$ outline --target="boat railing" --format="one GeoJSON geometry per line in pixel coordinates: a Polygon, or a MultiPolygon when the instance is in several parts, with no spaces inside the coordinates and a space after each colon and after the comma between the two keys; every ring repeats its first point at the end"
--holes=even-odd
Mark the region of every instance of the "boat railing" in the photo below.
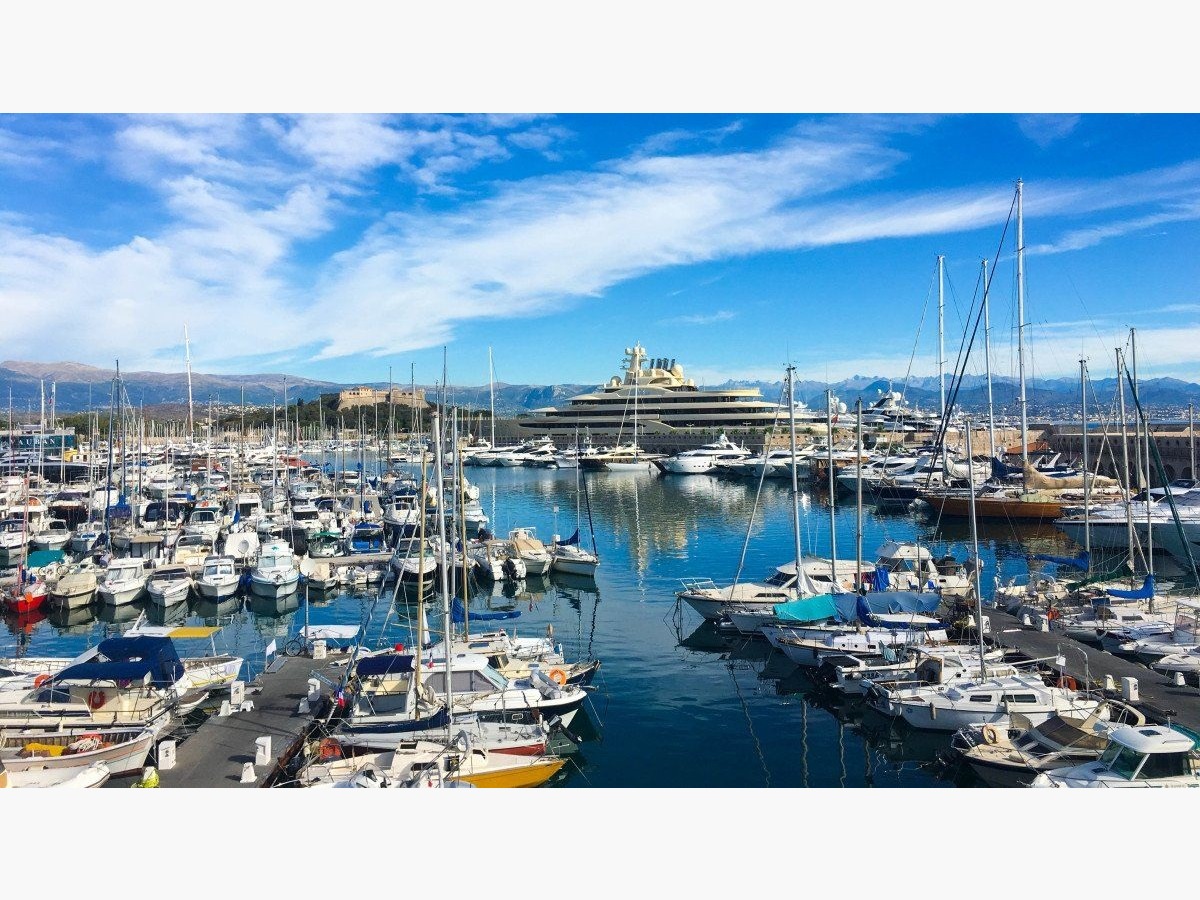
{"type": "Polygon", "coordinates": [[[682,578],[680,581],[685,591],[693,591],[718,590],[716,583],[710,578],[682,578]]]}

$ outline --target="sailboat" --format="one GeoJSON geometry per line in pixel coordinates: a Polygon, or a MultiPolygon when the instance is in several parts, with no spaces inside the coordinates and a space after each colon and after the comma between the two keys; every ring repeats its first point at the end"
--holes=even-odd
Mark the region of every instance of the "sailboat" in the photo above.
{"type": "Polygon", "coordinates": [[[563,573],[594,577],[599,561],[590,506],[590,497],[587,492],[586,483],[576,467],[576,525],[574,533],[565,540],[561,540],[555,535],[551,551],[552,555],[551,570],[563,573]],[[580,545],[580,501],[581,493],[587,502],[588,518],[592,549],[590,553],[580,545]]]}

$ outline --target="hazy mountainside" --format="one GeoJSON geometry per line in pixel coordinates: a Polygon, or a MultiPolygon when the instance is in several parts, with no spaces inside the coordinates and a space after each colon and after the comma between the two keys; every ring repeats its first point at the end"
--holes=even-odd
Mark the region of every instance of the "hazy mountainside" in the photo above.
{"type": "MultiPolygon", "coordinates": [[[[6,361],[0,364],[0,404],[6,404],[10,387],[14,411],[38,410],[40,402],[40,380],[44,380],[47,404],[49,404],[51,383],[56,382],[57,409],[64,412],[87,409],[90,400],[93,407],[108,407],[115,370],[68,362],[44,363],[6,361]]],[[[210,399],[224,403],[237,403],[244,389],[246,404],[268,404],[282,397],[283,384],[286,379],[289,400],[315,398],[319,393],[339,390],[341,385],[283,374],[217,375],[192,372],[193,404],[206,405],[210,399]]],[[[187,403],[187,378],[185,373],[131,372],[122,371],[127,401],[136,404],[187,403]]]]}
{"type": "MultiPolygon", "coordinates": [[[[114,370],[70,362],[44,363],[8,361],[0,363],[0,406],[6,403],[10,389],[15,413],[39,410],[39,381],[44,379],[48,405],[51,383],[56,382],[57,409],[67,413],[89,408],[108,408],[114,370]]],[[[342,384],[282,374],[218,375],[193,372],[193,402],[200,409],[213,400],[225,405],[238,403],[243,391],[247,405],[268,405],[281,401],[285,380],[289,401],[314,399],[319,395],[358,386],[361,382],[342,384]]],[[[901,380],[877,376],[857,376],[829,385],[837,399],[851,407],[860,396],[867,405],[886,389],[903,390],[908,401],[921,409],[935,410],[940,402],[936,377],[913,377],[905,389],[901,380]]],[[[598,384],[539,385],[496,383],[494,387],[496,417],[510,417],[541,407],[562,405],[572,396],[594,390],[598,384]]],[[[186,373],[121,372],[127,401],[135,405],[187,404],[186,373]]],[[[1077,378],[1031,380],[1027,389],[1031,413],[1057,413],[1078,408],[1080,396],[1077,378]]],[[[1185,409],[1189,401],[1200,402],[1200,385],[1169,377],[1146,379],[1140,385],[1141,400],[1149,406],[1185,409]]],[[[447,393],[451,404],[486,410],[489,406],[489,385],[450,387],[447,393]]],[[[986,383],[983,376],[967,376],[956,400],[966,410],[986,408],[986,383]]],[[[1018,388],[1014,377],[993,377],[993,401],[999,410],[1015,411],[1018,388]]],[[[813,408],[823,408],[826,383],[812,380],[798,380],[796,397],[813,408]]],[[[1115,395],[1115,378],[1093,380],[1090,402],[1097,411],[1109,408],[1115,395]]],[[[717,388],[758,387],[767,401],[781,401],[782,382],[738,382],[713,386],[717,388]]],[[[424,386],[429,400],[434,400],[434,387],[424,386]]],[[[388,384],[376,381],[367,385],[385,389],[388,384]]]]}

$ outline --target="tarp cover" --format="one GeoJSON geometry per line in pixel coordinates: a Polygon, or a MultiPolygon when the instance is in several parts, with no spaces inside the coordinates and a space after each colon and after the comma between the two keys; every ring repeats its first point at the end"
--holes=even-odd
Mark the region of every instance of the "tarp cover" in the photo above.
{"type": "Polygon", "coordinates": [[[781,604],[777,604],[773,607],[775,616],[782,621],[806,623],[822,621],[831,618],[837,617],[838,611],[834,595],[828,594],[822,594],[781,604]]]}
{"type": "Polygon", "coordinates": [[[1132,600],[1148,599],[1154,596],[1155,590],[1155,581],[1153,575],[1147,573],[1142,587],[1136,590],[1129,591],[1123,590],[1109,589],[1105,592],[1111,597],[1119,599],[1132,600]]]}
{"type": "Polygon", "coordinates": [[[26,567],[32,569],[46,566],[64,559],[64,550],[38,550],[30,553],[27,558],[26,563],[26,567]]]}
{"type": "Polygon", "coordinates": [[[1089,568],[1090,562],[1090,555],[1088,551],[1083,551],[1075,557],[1064,557],[1047,554],[1035,554],[1032,558],[1036,560],[1051,562],[1060,565],[1073,567],[1085,571],[1089,568]]]}
{"type": "MultiPolygon", "coordinates": [[[[483,612],[471,612],[471,619],[478,621],[494,621],[519,618],[520,613],[517,609],[509,611],[483,612]]],[[[451,619],[454,624],[464,624],[466,620],[465,611],[461,599],[455,596],[452,603],[451,612],[451,619]]]]}
{"type": "Polygon", "coordinates": [[[355,670],[359,677],[377,676],[386,674],[411,672],[413,668],[413,657],[409,655],[386,654],[362,659],[357,662],[355,670]]]}
{"type": "Polygon", "coordinates": [[[121,680],[140,681],[149,673],[152,685],[159,688],[169,688],[183,676],[185,669],[170,638],[154,636],[108,638],[96,647],[96,654],[87,661],[69,666],[58,673],[53,679],[54,683],[69,681],[121,680]]]}

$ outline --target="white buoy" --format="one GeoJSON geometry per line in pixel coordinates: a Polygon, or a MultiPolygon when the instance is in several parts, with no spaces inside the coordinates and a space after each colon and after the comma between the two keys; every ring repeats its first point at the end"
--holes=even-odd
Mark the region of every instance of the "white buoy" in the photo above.
{"type": "Polygon", "coordinates": [[[257,781],[257,777],[253,763],[245,762],[243,766],[240,782],[244,784],[249,783],[253,783],[257,781]]]}

